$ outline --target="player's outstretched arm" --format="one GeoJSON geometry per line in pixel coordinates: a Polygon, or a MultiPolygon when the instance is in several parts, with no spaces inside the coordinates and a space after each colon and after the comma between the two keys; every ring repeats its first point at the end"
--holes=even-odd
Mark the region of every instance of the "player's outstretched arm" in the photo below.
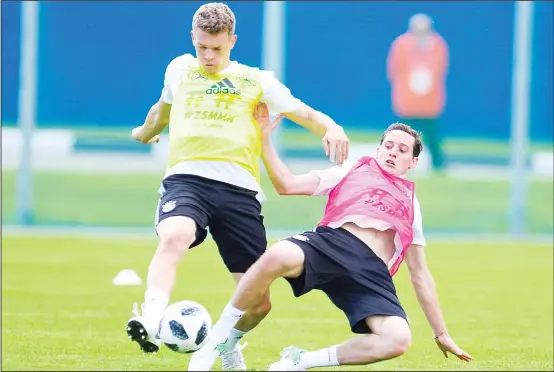
{"type": "Polygon", "coordinates": [[[144,124],[133,129],[132,136],[136,140],[145,144],[150,144],[155,142],[159,142],[159,135],[169,123],[171,104],[166,103],[161,97],[160,100],[152,106],[148,113],[144,124]]]}
{"type": "Polygon", "coordinates": [[[276,113],[280,113],[289,119],[311,131],[313,133],[323,138],[323,145],[326,155],[329,156],[331,162],[341,165],[347,160],[349,149],[349,141],[342,127],[328,116],[306,105],[292,95],[289,89],[278,80],[271,71],[262,70],[260,75],[263,91],[262,102],[269,104],[272,112],[276,113]]]}
{"type": "Polygon", "coordinates": [[[413,244],[407,251],[406,256],[406,263],[408,268],[410,279],[415,291],[417,299],[434,333],[436,344],[447,358],[449,352],[455,355],[460,359],[466,361],[472,360],[471,356],[456,345],[448,333],[439,302],[434,279],[426,263],[425,251],[423,246],[413,244]]]}
{"type": "Polygon", "coordinates": [[[347,160],[349,151],[349,139],[341,126],[337,124],[334,120],[327,115],[314,109],[303,103],[292,112],[284,113],[284,116],[314,133],[322,137],[323,144],[326,155],[329,156],[331,162],[336,162],[340,166],[347,160]]]}
{"type": "Polygon", "coordinates": [[[147,144],[159,142],[159,134],[166,128],[169,123],[173,97],[173,93],[172,88],[179,79],[183,72],[183,67],[186,63],[187,58],[192,57],[189,55],[182,55],[172,60],[167,67],[164,78],[164,86],[159,101],[154,104],[149,111],[143,125],[133,129],[132,133],[132,137],[138,141],[147,144]]]}
{"type": "Polygon", "coordinates": [[[319,178],[316,174],[310,173],[302,175],[294,175],[280,159],[271,142],[270,136],[273,130],[280,124],[282,117],[278,117],[274,122],[270,122],[269,112],[266,104],[260,102],[254,111],[254,117],[260,126],[262,137],[262,158],[273,185],[279,194],[284,195],[313,195],[319,184],[319,178]]]}

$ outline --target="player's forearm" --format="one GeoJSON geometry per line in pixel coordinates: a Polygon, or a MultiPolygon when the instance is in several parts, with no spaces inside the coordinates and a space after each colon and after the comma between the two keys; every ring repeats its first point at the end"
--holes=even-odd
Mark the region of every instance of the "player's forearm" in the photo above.
{"type": "Polygon", "coordinates": [[[425,272],[411,275],[411,281],[415,291],[417,299],[436,337],[437,336],[448,331],[440,308],[435,282],[431,274],[427,269],[425,272]]]}
{"type": "Polygon", "coordinates": [[[308,117],[307,129],[320,136],[325,135],[328,129],[336,127],[340,128],[340,126],[332,119],[327,115],[319,111],[315,110],[311,110],[308,117]]]}
{"type": "Polygon", "coordinates": [[[150,139],[156,135],[160,134],[165,128],[169,124],[169,120],[162,115],[160,109],[161,104],[162,103],[158,102],[152,106],[147,115],[145,122],[143,126],[143,137],[146,141],[150,139]]]}
{"type": "Polygon", "coordinates": [[[293,112],[285,114],[286,117],[298,124],[304,127],[315,134],[319,136],[324,136],[330,128],[342,128],[331,118],[327,115],[323,113],[313,109],[305,105],[303,105],[293,112]]]}
{"type": "Polygon", "coordinates": [[[270,139],[264,139],[262,149],[262,159],[271,181],[278,193],[283,195],[289,193],[290,187],[294,179],[294,174],[292,174],[288,168],[281,160],[272,144],[270,139]]]}

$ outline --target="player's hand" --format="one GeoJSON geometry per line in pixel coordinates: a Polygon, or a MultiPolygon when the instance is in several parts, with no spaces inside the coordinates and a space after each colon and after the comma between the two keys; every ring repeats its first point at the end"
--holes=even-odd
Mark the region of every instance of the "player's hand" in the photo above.
{"type": "Polygon", "coordinates": [[[254,118],[258,124],[260,128],[263,140],[268,140],[270,136],[274,129],[278,127],[282,120],[282,115],[279,115],[272,123],[271,121],[268,108],[265,103],[259,102],[254,109],[253,114],[254,118]]]}
{"type": "Polygon", "coordinates": [[[134,139],[144,144],[150,144],[157,143],[161,140],[160,139],[159,135],[155,135],[155,136],[149,139],[145,136],[144,131],[144,126],[140,126],[133,129],[131,134],[134,139]]]}
{"type": "Polygon", "coordinates": [[[443,334],[435,339],[436,344],[440,349],[443,352],[444,356],[448,358],[448,353],[451,353],[455,355],[460,359],[468,362],[472,360],[472,357],[466,352],[459,348],[448,334],[443,334]]]}
{"type": "Polygon", "coordinates": [[[328,129],[325,135],[322,140],[326,155],[329,156],[331,163],[336,161],[338,165],[341,165],[347,160],[349,151],[349,140],[344,131],[342,127],[337,125],[328,129]]]}

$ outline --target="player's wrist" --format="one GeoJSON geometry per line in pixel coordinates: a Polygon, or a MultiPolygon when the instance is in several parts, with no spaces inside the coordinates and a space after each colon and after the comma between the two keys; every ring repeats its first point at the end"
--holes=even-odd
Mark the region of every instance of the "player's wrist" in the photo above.
{"type": "Polygon", "coordinates": [[[263,133],[261,138],[263,146],[270,146],[272,145],[271,138],[271,133],[265,134],[263,133]]]}
{"type": "Polygon", "coordinates": [[[330,118],[330,121],[326,124],[326,128],[329,132],[329,130],[336,131],[344,131],[343,127],[332,120],[330,118]]]}
{"type": "Polygon", "coordinates": [[[448,336],[448,334],[447,330],[441,330],[443,331],[434,332],[434,340],[438,340],[436,339],[446,336],[448,336]]]}

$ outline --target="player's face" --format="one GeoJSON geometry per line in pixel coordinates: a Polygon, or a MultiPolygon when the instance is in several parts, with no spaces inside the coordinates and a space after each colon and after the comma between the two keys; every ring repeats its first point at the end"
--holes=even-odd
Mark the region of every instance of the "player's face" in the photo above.
{"type": "Polygon", "coordinates": [[[209,74],[215,74],[227,66],[230,59],[230,52],[236,42],[237,36],[235,35],[230,36],[227,32],[222,32],[218,34],[210,34],[197,28],[191,32],[192,41],[195,48],[197,57],[201,64],[203,69],[209,74]]]}
{"type": "Polygon", "coordinates": [[[417,164],[418,158],[413,157],[413,151],[415,140],[410,134],[400,130],[393,130],[386,134],[382,144],[377,150],[377,160],[380,166],[386,171],[392,174],[403,178],[409,170],[414,168],[417,164]]]}

